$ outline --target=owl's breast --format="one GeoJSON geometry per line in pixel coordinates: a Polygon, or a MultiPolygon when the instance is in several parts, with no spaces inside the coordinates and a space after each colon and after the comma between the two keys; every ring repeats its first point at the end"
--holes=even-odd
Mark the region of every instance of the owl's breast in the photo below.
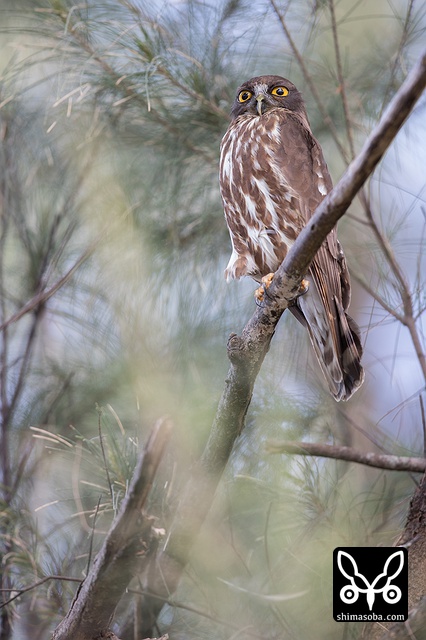
{"type": "Polygon", "coordinates": [[[259,117],[242,116],[232,123],[225,135],[221,144],[220,183],[225,214],[234,248],[239,255],[243,250],[248,252],[255,264],[246,273],[256,276],[273,271],[279,266],[301,229],[300,198],[289,182],[286,173],[282,169],[282,160],[285,150],[282,140],[282,123],[272,112],[265,116],[259,117]]]}

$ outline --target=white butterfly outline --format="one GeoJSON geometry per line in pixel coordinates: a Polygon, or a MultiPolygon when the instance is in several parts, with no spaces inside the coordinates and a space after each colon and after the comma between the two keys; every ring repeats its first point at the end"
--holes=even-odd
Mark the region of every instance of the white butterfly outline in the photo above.
{"type": "Polygon", "coordinates": [[[392,604],[399,602],[402,596],[402,593],[399,587],[391,584],[392,580],[399,575],[404,565],[404,554],[402,550],[398,550],[389,557],[385,563],[383,572],[379,574],[371,584],[369,582],[364,575],[359,572],[357,565],[353,557],[345,551],[339,550],[337,556],[337,562],[340,572],[352,583],[343,587],[340,592],[340,599],[346,604],[353,604],[358,599],[359,593],[366,593],[367,603],[371,612],[374,603],[376,594],[382,593],[384,599],[387,603],[392,604]],[[355,582],[354,577],[349,575],[342,566],[342,556],[347,558],[352,565],[354,572],[354,576],[358,577],[366,586],[366,588],[358,587],[355,582]],[[399,565],[396,571],[392,574],[388,576],[388,568],[391,561],[398,556],[400,557],[399,565]],[[374,588],[378,581],[387,576],[386,584],[380,589],[374,588]],[[349,588],[349,594],[345,594],[349,588]],[[393,595],[388,594],[392,591],[393,595]]]}

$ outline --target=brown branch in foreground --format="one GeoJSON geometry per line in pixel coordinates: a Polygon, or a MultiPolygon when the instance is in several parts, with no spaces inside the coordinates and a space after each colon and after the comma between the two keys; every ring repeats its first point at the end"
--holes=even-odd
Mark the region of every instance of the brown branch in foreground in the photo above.
{"type": "MultiPolygon", "coordinates": [[[[231,453],[234,443],[244,426],[245,417],[250,404],[255,381],[268,349],[277,324],[282,314],[296,294],[301,281],[318,249],[343,215],[362,186],[371,174],[394,138],[426,86],[426,49],[391,102],[383,116],[366,141],[360,153],[349,166],[341,179],[320,205],[309,222],[299,235],[288,255],[275,274],[263,307],[259,307],[244,328],[241,337],[232,334],[228,342],[228,354],[231,364],[208,441],[199,464],[194,469],[181,499],[167,544],[159,559],[160,569],[144,586],[147,591],[168,598],[176,588],[199,530],[210,508],[216,488],[231,453]]],[[[144,613],[144,624],[142,632],[149,636],[155,620],[162,607],[162,602],[148,596],[142,599],[141,607],[144,613]]],[[[128,627],[121,634],[124,640],[133,637],[128,627]]]]}
{"type": "Polygon", "coordinates": [[[267,453],[286,453],[307,456],[313,456],[324,457],[353,462],[377,468],[399,471],[422,472],[426,470],[426,458],[378,454],[370,452],[365,453],[348,446],[332,445],[318,443],[287,441],[277,441],[269,440],[266,445],[266,449],[267,453]]]}
{"type": "Polygon", "coordinates": [[[171,424],[169,420],[164,419],[157,422],[137,464],[128,492],[96,558],[86,578],[77,592],[69,612],[53,633],[53,640],[91,640],[95,638],[106,637],[111,618],[118,603],[135,573],[150,561],[150,546],[155,546],[155,534],[152,527],[152,518],[142,512],[148,496],[159,464],[171,434],[171,424]]]}

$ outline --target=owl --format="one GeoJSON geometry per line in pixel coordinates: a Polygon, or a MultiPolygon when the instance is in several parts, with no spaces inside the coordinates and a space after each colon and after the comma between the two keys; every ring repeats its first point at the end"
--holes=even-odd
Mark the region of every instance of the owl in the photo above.
{"type": "MultiPolygon", "coordinates": [[[[313,214],[316,208],[332,188],[332,181],[319,144],[312,133],[301,94],[291,82],[280,76],[267,75],[253,78],[239,87],[232,109],[232,120],[221,142],[220,161],[220,186],[226,220],[231,237],[232,253],[225,272],[227,281],[250,275],[254,280],[268,284],[302,229],[313,214]]],[[[362,354],[359,327],[347,313],[350,300],[350,280],[344,254],[334,228],[321,246],[306,275],[305,293],[297,297],[289,311],[307,328],[310,339],[331,393],[336,400],[347,400],[362,384],[364,373],[360,362],[362,354]]]]}

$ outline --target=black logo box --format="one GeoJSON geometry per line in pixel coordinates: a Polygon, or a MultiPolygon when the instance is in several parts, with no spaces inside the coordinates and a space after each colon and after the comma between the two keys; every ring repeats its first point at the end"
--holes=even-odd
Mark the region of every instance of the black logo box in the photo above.
{"type": "Polygon", "coordinates": [[[360,620],[369,620],[376,616],[383,620],[406,620],[408,616],[408,550],[402,547],[339,547],[333,551],[333,616],[336,621],[354,620],[358,615],[360,620]]]}

